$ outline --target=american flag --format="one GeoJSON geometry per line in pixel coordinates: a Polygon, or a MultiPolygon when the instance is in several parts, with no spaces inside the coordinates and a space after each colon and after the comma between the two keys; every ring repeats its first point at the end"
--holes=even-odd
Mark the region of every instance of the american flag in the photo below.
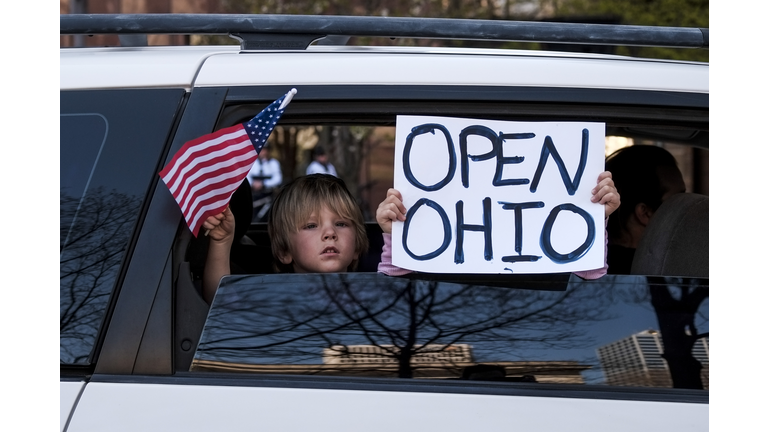
{"type": "Polygon", "coordinates": [[[296,93],[296,89],[292,89],[288,93],[275,101],[249,121],[223,129],[187,142],[182,147],[159,174],[178,204],[193,235],[197,236],[204,221],[209,217],[220,213],[226,209],[234,192],[243,181],[288,104],[296,93]]]}

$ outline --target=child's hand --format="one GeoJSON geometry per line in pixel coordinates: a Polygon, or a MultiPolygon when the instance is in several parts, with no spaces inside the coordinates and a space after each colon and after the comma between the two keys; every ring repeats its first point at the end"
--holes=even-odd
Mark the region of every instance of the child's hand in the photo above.
{"type": "Polygon", "coordinates": [[[591,201],[595,203],[599,203],[604,205],[606,218],[616,210],[620,205],[620,196],[616,188],[615,188],[611,173],[608,171],[603,171],[598,178],[598,184],[592,191],[592,196],[591,201]]]}
{"type": "Polygon", "coordinates": [[[387,193],[387,197],[378,207],[376,214],[376,219],[383,232],[391,234],[392,226],[392,222],[397,220],[401,221],[405,221],[406,210],[402,202],[402,196],[396,189],[390,188],[387,193]]]}
{"type": "Polygon", "coordinates": [[[208,217],[202,226],[204,230],[208,230],[208,235],[212,241],[220,242],[223,241],[233,242],[235,223],[234,216],[228,206],[223,212],[217,215],[208,217]]]}

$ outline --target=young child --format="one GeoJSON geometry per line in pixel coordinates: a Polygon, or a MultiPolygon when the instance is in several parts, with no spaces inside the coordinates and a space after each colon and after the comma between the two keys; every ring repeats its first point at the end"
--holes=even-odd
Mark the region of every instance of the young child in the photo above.
{"type": "MultiPolygon", "coordinates": [[[[326,174],[315,174],[301,177],[287,184],[274,198],[268,223],[268,230],[278,271],[301,273],[321,273],[354,271],[360,257],[369,247],[362,212],[341,178],[326,174]]],[[[228,208],[223,213],[209,218],[203,223],[203,228],[209,230],[210,244],[203,279],[203,294],[206,301],[211,304],[221,278],[230,273],[229,253],[234,237],[234,217],[228,208]]]]}
{"type": "MultiPolygon", "coordinates": [[[[405,221],[406,209],[402,202],[402,195],[395,189],[389,188],[386,199],[379,206],[376,213],[376,219],[382,229],[384,238],[384,244],[378,271],[391,276],[398,276],[410,273],[411,271],[394,266],[391,262],[391,233],[393,221],[405,221]]],[[[592,202],[604,205],[606,219],[620,206],[620,197],[612,179],[611,172],[605,171],[598,176],[597,185],[592,191],[592,202]]],[[[596,279],[606,274],[607,270],[607,264],[604,260],[604,266],[598,269],[574,273],[584,279],[596,279]]],[[[607,231],[606,233],[606,257],[607,255],[607,231]]]]}

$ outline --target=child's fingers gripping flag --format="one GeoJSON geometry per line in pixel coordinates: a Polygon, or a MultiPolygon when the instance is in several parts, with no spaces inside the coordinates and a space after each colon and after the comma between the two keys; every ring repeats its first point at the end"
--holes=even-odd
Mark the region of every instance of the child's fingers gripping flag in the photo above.
{"type": "Polygon", "coordinates": [[[226,209],[233,194],[245,178],[284,110],[296,93],[296,89],[292,89],[288,93],[275,101],[249,121],[211,133],[185,143],[172,159],[159,174],[178,204],[193,235],[197,236],[204,221],[209,217],[220,213],[226,209]]]}

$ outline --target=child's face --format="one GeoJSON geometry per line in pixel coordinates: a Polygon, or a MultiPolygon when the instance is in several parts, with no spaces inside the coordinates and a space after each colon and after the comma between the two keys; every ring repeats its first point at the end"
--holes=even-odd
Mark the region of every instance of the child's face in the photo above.
{"type": "Polygon", "coordinates": [[[343,218],[324,206],[318,211],[313,212],[310,216],[299,228],[297,232],[292,232],[289,236],[290,251],[286,256],[280,257],[281,262],[285,264],[293,263],[294,271],[298,273],[312,273],[345,272],[353,260],[357,259],[355,229],[350,220],[343,218]]]}

